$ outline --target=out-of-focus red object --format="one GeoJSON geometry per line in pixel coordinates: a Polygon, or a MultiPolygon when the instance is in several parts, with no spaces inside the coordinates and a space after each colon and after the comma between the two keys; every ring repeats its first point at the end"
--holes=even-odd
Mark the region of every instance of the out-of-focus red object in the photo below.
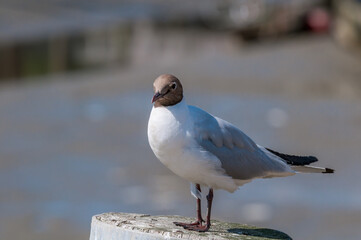
{"type": "Polygon", "coordinates": [[[330,18],[329,14],[325,9],[321,8],[316,8],[312,10],[311,10],[307,17],[306,21],[309,28],[314,32],[323,33],[321,32],[326,32],[329,30],[330,22],[330,18]]]}

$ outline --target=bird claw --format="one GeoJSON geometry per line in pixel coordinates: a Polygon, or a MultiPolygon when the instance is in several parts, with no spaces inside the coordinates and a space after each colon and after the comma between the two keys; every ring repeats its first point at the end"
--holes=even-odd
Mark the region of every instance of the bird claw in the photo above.
{"type": "Polygon", "coordinates": [[[203,225],[192,225],[194,226],[184,227],[184,228],[191,231],[204,232],[208,231],[210,227],[211,226],[203,225]]]}
{"type": "Polygon", "coordinates": [[[176,226],[180,226],[186,229],[190,227],[200,225],[199,221],[197,221],[193,223],[187,223],[177,222],[173,222],[176,226]]]}
{"type": "Polygon", "coordinates": [[[204,222],[203,218],[201,221],[197,221],[193,223],[187,223],[177,222],[173,222],[176,226],[180,226],[187,230],[201,232],[205,232],[209,230],[210,226],[208,225],[202,225],[202,222],[204,222]]]}

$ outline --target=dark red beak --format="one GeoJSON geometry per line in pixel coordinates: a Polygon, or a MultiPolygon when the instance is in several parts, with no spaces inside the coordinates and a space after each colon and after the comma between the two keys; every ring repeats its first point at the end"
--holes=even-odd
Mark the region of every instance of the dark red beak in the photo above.
{"type": "Polygon", "coordinates": [[[163,94],[161,94],[158,92],[156,92],[152,99],[152,102],[150,103],[153,103],[158,99],[163,96],[161,95],[163,94]]]}

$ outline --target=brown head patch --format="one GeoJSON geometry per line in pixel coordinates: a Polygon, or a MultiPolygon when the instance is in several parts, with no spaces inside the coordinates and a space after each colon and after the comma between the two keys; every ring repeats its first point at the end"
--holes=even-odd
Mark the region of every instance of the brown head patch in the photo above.
{"type": "Polygon", "coordinates": [[[168,74],[164,74],[162,75],[161,75],[155,80],[153,85],[155,94],[152,101],[153,102],[155,107],[164,106],[171,106],[176,104],[180,102],[183,98],[183,90],[182,85],[179,80],[179,79],[172,75],[168,74]]]}

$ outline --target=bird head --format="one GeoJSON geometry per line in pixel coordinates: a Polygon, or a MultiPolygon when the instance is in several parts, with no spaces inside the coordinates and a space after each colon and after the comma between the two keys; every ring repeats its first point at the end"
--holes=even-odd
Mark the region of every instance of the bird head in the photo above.
{"type": "Polygon", "coordinates": [[[160,75],[154,82],[153,85],[154,91],[154,95],[152,99],[152,104],[153,102],[155,107],[164,106],[171,106],[176,104],[180,102],[183,98],[183,89],[182,85],[179,80],[179,79],[172,75],[168,74],[162,74],[164,75],[160,75]]]}

